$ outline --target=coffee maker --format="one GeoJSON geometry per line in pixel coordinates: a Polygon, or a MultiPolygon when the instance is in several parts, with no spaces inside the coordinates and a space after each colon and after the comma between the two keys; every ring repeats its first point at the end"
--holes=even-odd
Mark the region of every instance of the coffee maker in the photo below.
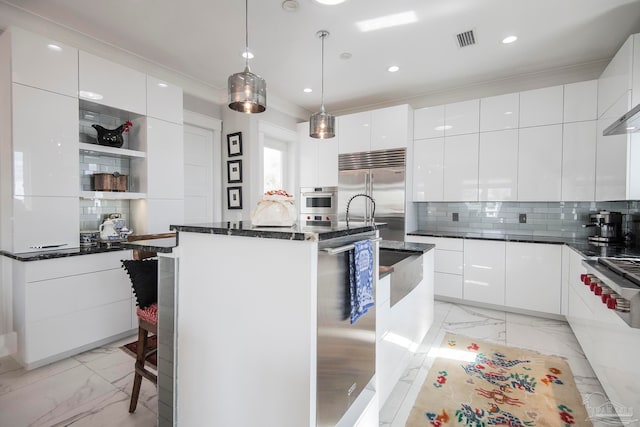
{"type": "Polygon", "coordinates": [[[618,212],[601,211],[599,212],[590,214],[590,220],[589,224],[585,224],[584,227],[595,227],[595,235],[588,237],[589,242],[599,245],[614,245],[623,243],[622,224],[622,214],[618,212]]]}

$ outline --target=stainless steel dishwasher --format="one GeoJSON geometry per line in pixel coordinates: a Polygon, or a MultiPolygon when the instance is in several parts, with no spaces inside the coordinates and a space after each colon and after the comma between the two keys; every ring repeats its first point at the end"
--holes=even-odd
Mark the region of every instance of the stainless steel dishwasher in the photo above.
{"type": "Polygon", "coordinates": [[[369,308],[368,312],[351,325],[349,316],[350,300],[348,253],[354,242],[367,239],[374,240],[374,293],[377,280],[377,244],[375,231],[320,242],[318,255],[317,326],[317,426],[326,427],[336,425],[375,374],[376,316],[376,306],[369,308]]]}

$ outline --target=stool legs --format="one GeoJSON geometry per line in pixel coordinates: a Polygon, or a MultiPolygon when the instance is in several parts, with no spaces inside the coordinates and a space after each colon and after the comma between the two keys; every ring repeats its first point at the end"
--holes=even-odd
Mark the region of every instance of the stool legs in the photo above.
{"type": "Polygon", "coordinates": [[[148,331],[139,326],[138,331],[138,338],[137,353],[135,365],[134,379],[132,393],[130,403],[129,412],[133,413],[136,409],[140,391],[142,379],[142,375],[140,370],[144,370],[145,358],[145,354],[147,353],[148,331]]]}

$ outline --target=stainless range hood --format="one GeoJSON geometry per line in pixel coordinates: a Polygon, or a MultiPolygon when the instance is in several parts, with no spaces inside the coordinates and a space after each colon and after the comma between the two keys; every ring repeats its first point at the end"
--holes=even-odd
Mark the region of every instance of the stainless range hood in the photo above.
{"type": "Polygon", "coordinates": [[[626,134],[640,131],[640,103],[633,108],[629,111],[623,115],[612,124],[606,128],[603,132],[603,136],[626,134]]]}

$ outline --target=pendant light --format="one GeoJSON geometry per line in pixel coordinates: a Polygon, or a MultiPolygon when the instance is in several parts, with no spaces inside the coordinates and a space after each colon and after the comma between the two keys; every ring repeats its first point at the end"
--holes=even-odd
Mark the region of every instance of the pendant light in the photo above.
{"type": "Polygon", "coordinates": [[[245,0],[245,57],[246,61],[244,71],[231,75],[228,79],[228,96],[229,108],[238,112],[251,113],[260,113],[266,111],[266,83],[264,79],[250,71],[249,64],[248,31],[248,0],[245,0]]]}
{"type": "Polygon", "coordinates": [[[329,36],[329,32],[325,30],[320,30],[316,35],[321,39],[322,43],[321,77],[321,107],[319,112],[313,114],[310,118],[310,137],[314,138],[323,139],[333,138],[335,135],[335,117],[325,111],[324,100],[324,39],[329,36]]]}

